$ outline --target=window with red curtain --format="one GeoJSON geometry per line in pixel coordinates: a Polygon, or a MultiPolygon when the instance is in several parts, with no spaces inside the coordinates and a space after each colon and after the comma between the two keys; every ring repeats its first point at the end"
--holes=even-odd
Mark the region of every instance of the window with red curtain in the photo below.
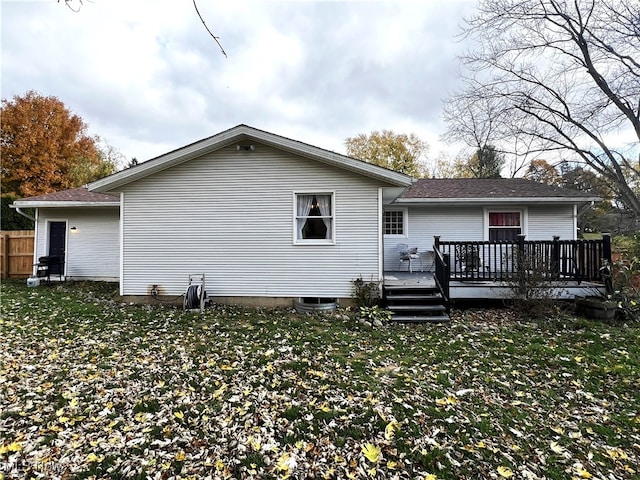
{"type": "Polygon", "coordinates": [[[522,233],[521,216],[520,212],[489,212],[489,241],[515,241],[518,235],[522,233]]]}

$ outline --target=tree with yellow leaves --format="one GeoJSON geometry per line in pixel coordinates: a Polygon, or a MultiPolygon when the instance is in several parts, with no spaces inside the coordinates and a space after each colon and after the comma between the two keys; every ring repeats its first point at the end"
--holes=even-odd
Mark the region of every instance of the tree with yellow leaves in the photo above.
{"type": "Polygon", "coordinates": [[[32,196],[77,187],[114,172],[116,164],[111,155],[103,153],[99,147],[99,137],[88,135],[86,123],[78,115],[74,114],[55,96],[43,96],[34,91],[30,91],[22,96],[14,96],[12,100],[3,99],[0,113],[2,120],[0,135],[0,146],[2,150],[1,183],[2,195],[14,195],[19,197],[32,196]]]}

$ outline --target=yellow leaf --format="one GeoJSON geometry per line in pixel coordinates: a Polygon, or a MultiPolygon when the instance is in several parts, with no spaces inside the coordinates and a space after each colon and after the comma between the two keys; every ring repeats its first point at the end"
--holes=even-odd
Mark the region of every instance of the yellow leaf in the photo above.
{"type": "Polygon", "coordinates": [[[89,453],[91,454],[87,455],[86,462],[89,463],[98,463],[102,462],[103,459],[104,461],[104,456],[97,456],[97,455],[93,453],[89,453]]]}
{"type": "Polygon", "coordinates": [[[17,452],[21,450],[22,449],[20,443],[16,442],[6,445],[0,445],[0,454],[3,454],[9,452],[17,452]]]}
{"type": "Polygon", "coordinates": [[[276,465],[276,470],[280,472],[288,472],[290,467],[290,454],[288,453],[283,453],[279,458],[276,465]]]}
{"type": "Polygon", "coordinates": [[[390,469],[395,469],[397,466],[398,465],[397,462],[392,461],[388,461],[387,464],[387,468],[390,469]]]}
{"type": "Polygon", "coordinates": [[[225,467],[224,463],[220,460],[222,459],[217,459],[215,465],[216,470],[220,471],[224,469],[225,467]]]}
{"type": "Polygon", "coordinates": [[[502,477],[505,478],[509,478],[513,476],[513,473],[511,469],[507,467],[503,466],[499,466],[497,469],[498,474],[502,477]]]}
{"type": "Polygon", "coordinates": [[[428,474],[425,476],[425,480],[437,480],[437,476],[433,474],[428,474]]]}
{"type": "Polygon", "coordinates": [[[584,358],[580,356],[576,356],[575,358],[574,356],[574,360],[578,363],[582,363],[581,362],[583,359],[584,358]]]}
{"type": "Polygon", "coordinates": [[[386,425],[385,430],[385,439],[390,441],[393,437],[394,439],[395,434],[399,429],[399,423],[395,421],[391,421],[386,425]]]}
{"type": "Polygon", "coordinates": [[[454,405],[460,402],[455,397],[451,395],[450,395],[449,396],[437,399],[435,404],[442,405],[454,405]]]}
{"type": "Polygon", "coordinates": [[[181,420],[185,417],[184,416],[183,412],[179,411],[175,411],[177,412],[174,412],[174,416],[179,419],[181,420]]]}
{"type": "Polygon", "coordinates": [[[551,442],[550,447],[552,451],[558,454],[562,454],[565,450],[565,448],[560,445],[556,442],[551,442]]]}
{"type": "Polygon", "coordinates": [[[564,434],[564,428],[560,426],[553,426],[555,427],[551,427],[551,431],[552,430],[556,433],[561,435],[564,434]]]}
{"type": "Polygon", "coordinates": [[[370,462],[375,463],[379,460],[381,449],[375,446],[370,443],[366,443],[362,448],[362,451],[365,456],[370,462]]]}
{"type": "Polygon", "coordinates": [[[259,451],[261,448],[261,444],[259,439],[252,436],[250,436],[248,440],[248,442],[251,447],[254,451],[259,451]]]}
{"type": "Polygon", "coordinates": [[[143,422],[146,420],[147,414],[144,412],[139,412],[134,416],[135,420],[139,422],[143,422]]]}
{"type": "Polygon", "coordinates": [[[592,478],[592,476],[587,470],[580,466],[581,467],[576,468],[576,472],[580,477],[581,478],[592,478]]]}
{"type": "Polygon", "coordinates": [[[175,456],[175,460],[179,462],[183,462],[186,458],[186,454],[182,451],[178,451],[175,456]]]}

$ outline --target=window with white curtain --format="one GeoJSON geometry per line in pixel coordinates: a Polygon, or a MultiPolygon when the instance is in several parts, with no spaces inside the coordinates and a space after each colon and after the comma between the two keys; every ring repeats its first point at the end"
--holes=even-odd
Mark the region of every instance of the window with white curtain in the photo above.
{"type": "Polygon", "coordinates": [[[333,192],[321,192],[317,193],[295,193],[295,234],[294,236],[296,243],[333,243],[333,223],[334,219],[333,202],[333,192]]]}

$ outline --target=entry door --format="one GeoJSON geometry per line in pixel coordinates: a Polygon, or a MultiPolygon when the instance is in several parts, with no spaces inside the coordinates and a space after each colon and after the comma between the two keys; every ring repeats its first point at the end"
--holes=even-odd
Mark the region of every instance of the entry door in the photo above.
{"type": "Polygon", "coordinates": [[[64,274],[65,256],[66,234],[66,222],[62,221],[49,222],[49,256],[56,256],[60,258],[60,265],[51,265],[50,270],[51,274],[64,274]],[[62,269],[62,271],[58,270],[62,269]]]}

